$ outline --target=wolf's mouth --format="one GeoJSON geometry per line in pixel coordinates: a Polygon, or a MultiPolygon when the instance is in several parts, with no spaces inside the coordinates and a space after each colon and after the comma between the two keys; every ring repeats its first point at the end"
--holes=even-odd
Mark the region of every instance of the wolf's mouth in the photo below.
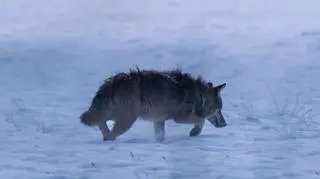
{"type": "Polygon", "coordinates": [[[223,128],[223,127],[227,126],[226,122],[221,122],[223,123],[218,123],[214,126],[218,128],[223,128]]]}
{"type": "Polygon", "coordinates": [[[206,117],[207,120],[217,128],[222,128],[226,126],[227,126],[227,124],[222,115],[223,114],[219,114],[217,110],[216,112],[211,114],[206,117]]]}

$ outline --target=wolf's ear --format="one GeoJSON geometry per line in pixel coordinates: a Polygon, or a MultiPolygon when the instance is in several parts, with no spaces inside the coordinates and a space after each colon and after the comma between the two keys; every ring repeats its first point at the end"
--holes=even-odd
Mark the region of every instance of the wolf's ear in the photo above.
{"type": "Polygon", "coordinates": [[[215,87],[214,87],[217,92],[219,92],[223,89],[225,88],[226,84],[227,83],[222,83],[224,84],[219,85],[215,87]]]}

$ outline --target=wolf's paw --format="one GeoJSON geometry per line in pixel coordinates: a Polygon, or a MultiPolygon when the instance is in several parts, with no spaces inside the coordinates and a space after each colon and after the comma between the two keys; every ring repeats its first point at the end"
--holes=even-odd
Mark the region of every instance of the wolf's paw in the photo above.
{"type": "Polygon", "coordinates": [[[191,137],[200,135],[201,131],[201,129],[197,128],[193,128],[189,133],[190,138],[191,137]]]}
{"type": "Polygon", "coordinates": [[[155,138],[156,142],[163,142],[165,139],[165,137],[163,136],[158,136],[155,138]]]}
{"type": "Polygon", "coordinates": [[[164,137],[163,139],[156,139],[156,142],[159,143],[164,141],[164,137]]]}
{"type": "Polygon", "coordinates": [[[112,141],[116,139],[113,137],[103,137],[103,141],[112,141]]]}

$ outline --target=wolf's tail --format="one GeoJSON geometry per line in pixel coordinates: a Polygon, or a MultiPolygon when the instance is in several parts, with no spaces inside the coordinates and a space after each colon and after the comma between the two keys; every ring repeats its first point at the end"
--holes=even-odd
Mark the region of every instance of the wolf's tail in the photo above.
{"type": "Polygon", "coordinates": [[[93,126],[98,124],[98,122],[97,118],[95,118],[89,117],[88,112],[85,112],[81,114],[80,119],[81,123],[82,123],[88,126],[93,126]]]}

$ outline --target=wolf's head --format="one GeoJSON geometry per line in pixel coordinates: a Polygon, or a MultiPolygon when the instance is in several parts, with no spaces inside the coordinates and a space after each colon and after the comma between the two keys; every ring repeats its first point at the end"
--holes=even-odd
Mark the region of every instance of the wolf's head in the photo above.
{"type": "Polygon", "coordinates": [[[213,87],[212,83],[208,83],[207,87],[203,93],[202,95],[202,99],[201,104],[196,106],[195,111],[197,116],[206,118],[208,121],[216,127],[219,128],[225,127],[227,124],[221,112],[223,106],[222,99],[220,94],[222,89],[226,86],[226,83],[213,87]]]}
{"type": "Polygon", "coordinates": [[[80,118],[82,123],[83,123],[90,126],[92,125],[96,125],[106,114],[107,102],[106,104],[105,99],[101,98],[99,94],[94,97],[88,110],[87,110],[81,114],[80,118]]]}
{"type": "Polygon", "coordinates": [[[112,89],[110,82],[112,80],[106,80],[100,87],[98,91],[96,93],[91,102],[89,109],[84,112],[80,115],[81,122],[85,124],[90,126],[92,125],[96,125],[98,122],[106,117],[108,110],[107,111],[110,99],[111,101],[112,89]]]}

